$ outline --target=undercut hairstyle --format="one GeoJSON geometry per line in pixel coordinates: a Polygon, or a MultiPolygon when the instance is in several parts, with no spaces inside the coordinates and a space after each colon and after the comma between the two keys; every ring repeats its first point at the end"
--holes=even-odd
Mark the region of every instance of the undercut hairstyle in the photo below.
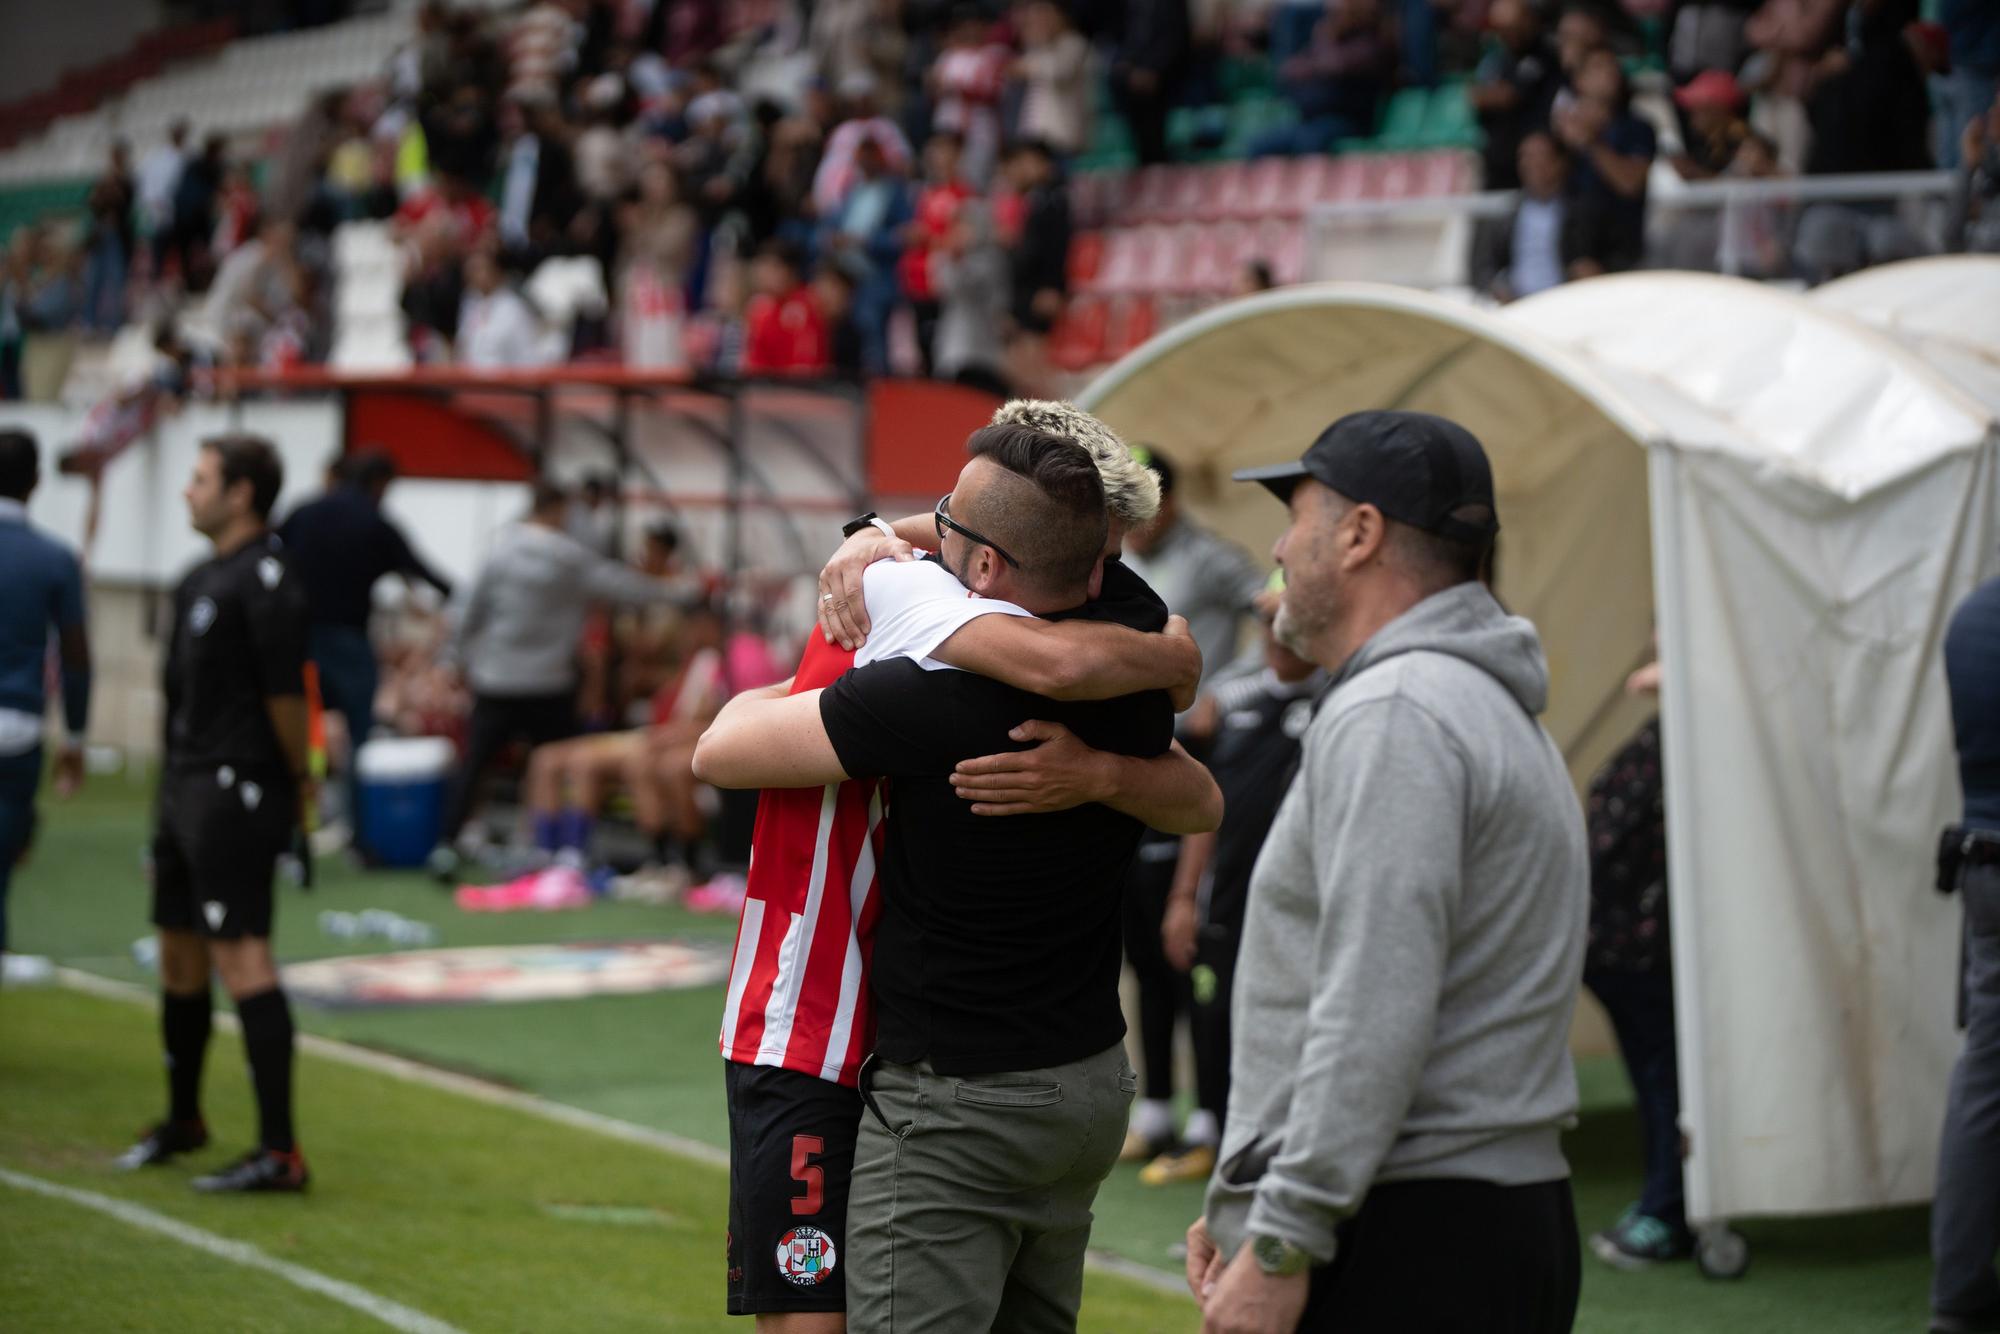
{"type": "Polygon", "coordinates": [[[217,455],[221,481],[225,494],[238,483],[247,482],[251,485],[251,510],[261,520],[268,520],[283,484],[283,464],[275,448],[266,438],[249,434],[233,433],[209,437],[201,441],[201,447],[217,455]]]}
{"type": "Polygon", "coordinates": [[[17,429],[0,430],[0,498],[25,502],[39,480],[39,452],[36,438],[28,431],[17,429]]]}
{"type": "Polygon", "coordinates": [[[1119,435],[1100,419],[1066,401],[1017,399],[1005,403],[992,418],[992,426],[1018,425],[1068,440],[1087,451],[1098,470],[1106,506],[1112,517],[1131,528],[1150,522],[1157,514],[1162,496],[1158,479],[1151,470],[1138,462],[1119,435]]]}
{"type": "Polygon", "coordinates": [[[1005,548],[1020,564],[1017,576],[1032,589],[1055,597],[1085,590],[1108,535],[1103,485],[1093,460],[1069,439],[1020,424],[982,427],[968,439],[967,455],[991,460],[1007,473],[984,488],[966,515],[953,517],[1005,548]]]}

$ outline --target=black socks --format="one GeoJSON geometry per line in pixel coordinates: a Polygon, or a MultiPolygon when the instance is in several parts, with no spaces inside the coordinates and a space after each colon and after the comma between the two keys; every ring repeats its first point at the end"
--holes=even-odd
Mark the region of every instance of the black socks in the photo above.
{"type": "Polygon", "coordinates": [[[161,1026],[170,1093],[169,1119],[176,1122],[195,1122],[201,1119],[199,1092],[205,1055],[212,1027],[211,993],[205,986],[201,991],[187,995],[162,992],[161,1026]]]}
{"type": "Polygon", "coordinates": [[[275,988],[237,1000],[237,1010],[259,1110],[261,1143],[264,1149],[288,1153],[296,1147],[292,1118],[292,1072],[295,1030],[286,996],[280,988],[275,988]]]}

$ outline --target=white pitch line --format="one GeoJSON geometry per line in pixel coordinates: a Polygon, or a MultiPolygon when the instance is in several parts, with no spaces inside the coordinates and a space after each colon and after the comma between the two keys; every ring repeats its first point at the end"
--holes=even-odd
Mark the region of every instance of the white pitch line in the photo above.
{"type": "Polygon", "coordinates": [[[459,1328],[358,1286],[271,1255],[248,1243],[232,1240],[136,1204],[0,1167],[0,1183],[86,1208],[242,1266],[266,1271],[300,1288],[320,1294],[371,1317],[404,1334],[464,1334],[459,1328]]]}
{"type": "MultiPolygon", "coordinates": [[[[513,1109],[535,1117],[651,1148],[683,1159],[726,1169],[729,1163],[728,1151],[703,1142],[581,1109],[469,1075],[443,1070],[412,1060],[333,1039],[302,1033],[296,1038],[302,1048],[334,1061],[513,1109]]],[[[1087,1253],[1087,1267],[1169,1295],[1187,1295],[1185,1281],[1170,1271],[1094,1249],[1087,1253]]],[[[158,1002],[155,991],[65,966],[56,972],[63,986],[101,997],[149,1006],[158,1002]]],[[[214,1018],[218,1027],[234,1030],[235,1015],[219,1011],[214,1018]]]]}

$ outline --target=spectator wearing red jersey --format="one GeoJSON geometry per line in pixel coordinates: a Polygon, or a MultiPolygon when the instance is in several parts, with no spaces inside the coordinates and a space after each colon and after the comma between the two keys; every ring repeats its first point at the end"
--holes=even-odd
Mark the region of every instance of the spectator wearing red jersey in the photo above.
{"type": "Polygon", "coordinates": [[[753,263],[752,283],[755,291],[746,310],[747,331],[740,367],[743,374],[824,374],[830,367],[830,347],[822,314],[802,280],[802,261],[795,247],[775,240],[761,248],[753,263]]]}
{"type": "Polygon", "coordinates": [[[939,130],[928,139],[923,150],[924,181],[915,199],[915,216],[906,229],[906,247],[899,266],[902,290],[911,303],[915,317],[917,339],[925,375],[933,373],[933,344],[941,309],[940,298],[932,272],[934,255],[949,237],[965,201],[976,194],[959,175],[964,140],[955,131],[939,130]]]}

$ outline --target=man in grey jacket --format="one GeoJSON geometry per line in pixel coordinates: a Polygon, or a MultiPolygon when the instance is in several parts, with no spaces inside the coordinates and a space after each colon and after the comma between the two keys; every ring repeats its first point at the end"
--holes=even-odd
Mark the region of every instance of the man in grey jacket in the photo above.
{"type": "Polygon", "coordinates": [[[456,779],[431,870],[447,881],[458,871],[459,859],[453,845],[471,814],[480,777],[500,751],[516,738],[535,746],[568,738],[576,731],[577,648],[591,603],[647,604],[679,600],[684,591],[586,548],[567,531],[569,495],[552,481],[536,482],[528,518],[503,532],[458,609],[451,655],[475,696],[464,763],[456,779]]]}
{"type": "Polygon", "coordinates": [[[1287,500],[1292,522],[1274,550],[1287,578],[1276,632],[1292,649],[1333,672],[1336,682],[1306,736],[1301,765],[1253,873],[1233,1001],[1236,1032],[1226,1136],[1201,1220],[1190,1229],[1188,1273],[1209,1330],[1544,1334],[1571,1329],[1579,1287],[1578,1238],[1560,1135],[1578,1106],[1566,1042],[1581,970],[1588,909],[1584,819],[1557,748],[1535,719],[1546,705],[1547,667],[1534,627],[1504,612],[1478,578],[1497,527],[1490,470],[1479,442],[1457,425],[1422,413],[1364,412],[1334,422],[1297,463],[1241,473],[1287,500]]]}

